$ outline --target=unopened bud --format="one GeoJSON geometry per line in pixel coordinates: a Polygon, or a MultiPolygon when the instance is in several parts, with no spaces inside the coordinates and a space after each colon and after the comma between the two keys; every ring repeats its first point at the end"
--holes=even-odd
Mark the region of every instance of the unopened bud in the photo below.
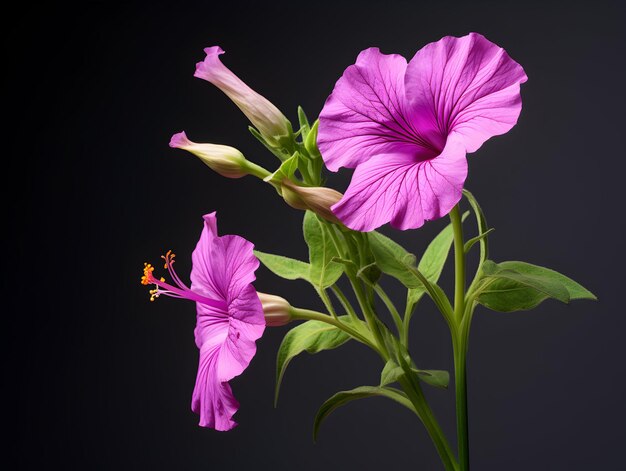
{"type": "Polygon", "coordinates": [[[292,317],[290,311],[291,311],[291,307],[288,301],[279,296],[258,292],[258,295],[261,302],[265,317],[266,325],[272,327],[281,326],[290,322],[292,317]]]}
{"type": "Polygon", "coordinates": [[[286,117],[268,100],[253,90],[223,64],[218,57],[225,52],[218,45],[204,49],[206,56],[202,62],[197,62],[195,76],[205,80],[215,85],[223,92],[237,105],[250,121],[271,144],[276,144],[278,138],[290,134],[291,125],[286,117]]]}
{"type": "Polygon", "coordinates": [[[203,143],[195,143],[189,140],[184,131],[171,136],[170,147],[183,149],[192,153],[198,157],[208,166],[216,172],[225,177],[232,178],[241,178],[249,173],[245,170],[247,161],[241,152],[235,148],[229,146],[203,143]]]}
{"type": "Polygon", "coordinates": [[[321,217],[331,222],[336,223],[340,222],[336,216],[332,213],[331,207],[339,201],[343,196],[340,192],[327,187],[306,187],[298,186],[287,180],[282,181],[282,195],[285,201],[292,207],[296,209],[307,210],[311,210],[321,217]]]}

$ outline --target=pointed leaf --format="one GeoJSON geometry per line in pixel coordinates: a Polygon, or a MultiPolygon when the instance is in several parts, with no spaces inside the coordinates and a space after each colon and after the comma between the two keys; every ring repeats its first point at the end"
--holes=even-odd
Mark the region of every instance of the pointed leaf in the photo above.
{"type": "Polygon", "coordinates": [[[294,180],[294,174],[298,167],[300,159],[300,155],[297,151],[292,156],[285,160],[275,172],[268,176],[264,178],[264,181],[270,183],[275,183],[279,185],[286,179],[290,180],[294,180]]]}
{"type": "MultiPolygon", "coordinates": [[[[415,276],[410,268],[414,268],[415,256],[407,251],[401,246],[386,236],[374,231],[369,233],[369,243],[378,265],[383,272],[396,278],[408,288],[423,288],[423,284],[415,276]]],[[[438,281],[446,261],[453,239],[453,230],[452,225],[448,224],[433,240],[426,249],[417,268],[424,276],[428,280],[434,283],[438,281]]],[[[465,212],[462,217],[462,221],[468,216],[469,212],[465,212]]]]}
{"type": "Polygon", "coordinates": [[[571,300],[582,299],[597,300],[596,296],[577,282],[566,276],[551,269],[529,263],[518,261],[507,261],[497,264],[504,269],[510,269],[527,276],[539,276],[547,278],[560,283],[567,289],[571,300]]]}
{"type": "Polygon", "coordinates": [[[423,286],[421,282],[415,278],[408,268],[410,266],[411,260],[415,261],[415,256],[406,251],[403,247],[387,237],[378,232],[374,231],[368,234],[369,243],[379,268],[385,273],[394,277],[407,287],[418,287],[423,286]]]}
{"type": "Polygon", "coordinates": [[[395,382],[404,374],[404,370],[398,365],[394,361],[390,360],[385,365],[381,372],[380,385],[382,387],[395,382]]]}
{"type": "Polygon", "coordinates": [[[282,256],[261,252],[255,249],[254,253],[264,266],[279,277],[290,280],[301,279],[309,281],[310,267],[308,263],[282,256]]]}
{"type": "Polygon", "coordinates": [[[343,272],[343,266],[332,259],[336,258],[340,258],[326,227],[326,223],[310,211],[306,211],[303,226],[303,230],[305,239],[309,248],[310,268],[309,278],[311,283],[319,289],[323,289],[334,284],[343,272]]]}
{"type": "Polygon", "coordinates": [[[450,376],[448,371],[440,370],[420,370],[412,368],[412,370],[417,374],[419,379],[424,382],[432,386],[444,389],[448,388],[450,376]]]}
{"type": "MultiPolygon", "coordinates": [[[[410,367],[410,371],[416,374],[419,380],[424,382],[431,386],[447,389],[449,382],[449,372],[442,370],[422,370],[414,367],[410,367]]],[[[381,372],[380,385],[382,387],[397,381],[405,374],[405,372],[402,367],[398,365],[395,361],[389,360],[385,365],[381,372]]],[[[408,364],[413,362],[407,352],[405,356],[406,367],[409,368],[408,364]]]]}
{"type": "Polygon", "coordinates": [[[509,312],[532,309],[546,299],[553,298],[565,303],[571,299],[570,290],[576,296],[591,299],[592,294],[570,279],[550,270],[536,266],[529,266],[521,262],[505,262],[501,265],[488,260],[483,263],[482,269],[484,276],[482,283],[484,287],[477,289],[476,299],[479,303],[493,310],[501,312],[509,312]],[[563,278],[567,278],[564,284],[563,278]],[[569,289],[565,284],[569,283],[569,289]]]}
{"type": "MultiPolygon", "coordinates": [[[[275,404],[277,403],[281,383],[287,367],[291,360],[299,354],[305,351],[311,354],[317,353],[324,350],[328,350],[336,348],[347,342],[350,338],[348,334],[336,327],[320,321],[310,320],[299,325],[290,330],[285,336],[278,350],[276,372],[277,376],[275,394],[275,404]]],[[[345,322],[350,322],[348,316],[341,316],[339,319],[345,322]]]]}
{"type": "Polygon", "coordinates": [[[362,386],[348,391],[341,391],[334,395],[325,402],[318,411],[314,421],[313,439],[316,441],[321,423],[336,409],[354,400],[377,396],[387,397],[415,412],[413,405],[403,392],[396,389],[387,387],[366,386],[362,386]]]}
{"type": "Polygon", "coordinates": [[[492,232],[496,229],[490,228],[485,232],[477,236],[472,238],[465,242],[464,247],[464,252],[467,254],[475,243],[481,241],[486,237],[492,232]]]}
{"type": "Polygon", "coordinates": [[[319,120],[316,120],[313,125],[310,129],[310,131],[304,140],[304,145],[306,150],[312,158],[317,158],[321,159],[321,155],[317,145],[317,138],[318,134],[319,120]]]}
{"type": "MultiPolygon", "coordinates": [[[[482,210],[475,197],[467,190],[463,188],[463,193],[473,210],[477,221],[478,231],[480,236],[484,234],[488,231],[486,219],[482,210]]],[[[479,239],[480,243],[480,264],[481,264],[488,259],[488,248],[487,241],[484,237],[479,239]]]]}
{"type": "Polygon", "coordinates": [[[298,118],[303,140],[305,140],[310,130],[310,125],[307,117],[302,107],[298,106],[297,112],[298,114],[298,118]]]}

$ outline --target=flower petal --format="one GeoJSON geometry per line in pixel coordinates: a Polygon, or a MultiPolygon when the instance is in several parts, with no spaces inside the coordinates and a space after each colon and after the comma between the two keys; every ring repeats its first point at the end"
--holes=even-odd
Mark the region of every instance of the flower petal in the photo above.
{"type": "Polygon", "coordinates": [[[226,382],[219,381],[216,372],[220,349],[220,345],[206,345],[201,349],[197,376],[192,398],[192,410],[200,415],[199,426],[214,428],[223,432],[231,429],[238,425],[232,419],[233,415],[237,412],[239,405],[238,401],[234,398],[230,385],[226,382]]]}
{"type": "Polygon", "coordinates": [[[241,374],[249,364],[256,352],[256,346],[255,341],[262,336],[265,328],[265,320],[261,303],[255,289],[249,284],[229,306],[229,320],[228,333],[221,346],[216,373],[219,381],[227,381],[241,374]]]}
{"type": "Polygon", "coordinates": [[[336,171],[341,167],[353,168],[375,155],[405,152],[406,147],[429,148],[437,154],[441,148],[422,137],[413,126],[411,113],[405,108],[407,103],[404,87],[404,77],[407,65],[405,58],[397,54],[387,55],[380,53],[379,48],[369,48],[360,53],[355,64],[347,68],[342,76],[337,82],[332,93],[326,101],[319,118],[318,144],[326,165],[332,171],[336,171]]]}
{"type": "Polygon", "coordinates": [[[200,238],[192,256],[193,267],[191,272],[192,290],[196,290],[213,299],[223,300],[228,304],[237,297],[241,290],[255,280],[255,271],[260,263],[253,253],[254,244],[241,237],[235,235],[217,236],[217,229],[216,212],[204,216],[205,224],[200,238]]]}
{"type": "Polygon", "coordinates": [[[463,37],[444,37],[439,41],[429,44],[418,51],[408,65],[405,78],[406,94],[412,109],[425,122],[419,124],[420,129],[425,126],[437,127],[442,135],[456,134],[460,136],[467,152],[474,152],[490,137],[505,133],[515,125],[521,110],[520,84],[526,81],[527,77],[522,67],[510,58],[504,50],[476,32],[463,37]]]}
{"type": "Polygon", "coordinates": [[[358,166],[354,173],[349,187],[341,201],[332,207],[333,212],[349,228],[360,231],[371,231],[388,222],[394,227],[403,230],[421,227],[425,221],[441,217],[448,213],[461,198],[463,183],[467,174],[467,164],[463,144],[453,139],[449,139],[442,153],[433,159],[417,162],[413,156],[405,154],[387,154],[379,155],[358,166]]]}

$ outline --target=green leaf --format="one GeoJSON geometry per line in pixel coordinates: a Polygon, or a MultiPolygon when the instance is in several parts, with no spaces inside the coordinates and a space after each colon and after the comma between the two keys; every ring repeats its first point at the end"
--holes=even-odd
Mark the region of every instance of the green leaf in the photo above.
{"type": "MultiPolygon", "coordinates": [[[[311,354],[317,353],[321,351],[333,349],[339,347],[351,338],[348,334],[336,327],[320,321],[310,320],[299,325],[290,330],[285,336],[278,350],[276,372],[277,376],[275,394],[275,405],[277,404],[280,387],[287,367],[291,360],[299,354],[305,351],[311,354]]],[[[342,316],[338,318],[344,322],[350,323],[348,316],[342,316]]]]}
{"type": "Polygon", "coordinates": [[[400,377],[404,375],[404,371],[397,363],[390,359],[385,365],[381,373],[380,382],[380,386],[382,387],[397,381],[400,377]]]}
{"type": "Polygon", "coordinates": [[[264,266],[279,277],[290,280],[301,279],[309,281],[310,267],[308,263],[282,256],[270,254],[255,250],[254,253],[264,266]]]}
{"type": "Polygon", "coordinates": [[[492,232],[496,229],[490,228],[485,232],[479,235],[468,240],[464,245],[464,252],[467,254],[475,243],[481,241],[486,237],[492,232]]]}
{"type": "Polygon", "coordinates": [[[547,278],[560,283],[568,290],[570,300],[584,299],[591,300],[597,300],[596,296],[577,282],[566,276],[551,269],[536,265],[519,261],[508,261],[497,264],[503,269],[510,269],[527,276],[539,276],[547,278]]]}
{"type": "MultiPolygon", "coordinates": [[[[414,276],[415,256],[407,251],[401,246],[384,235],[374,231],[369,234],[369,243],[378,265],[383,272],[396,278],[408,288],[419,288],[424,289],[422,282],[414,276]]],[[[430,283],[436,283],[440,277],[453,241],[453,231],[452,224],[448,224],[431,242],[426,249],[417,268],[430,283]]],[[[464,212],[462,220],[466,219],[470,212],[464,212]]]]}
{"type": "MultiPolygon", "coordinates": [[[[480,236],[487,233],[488,231],[486,219],[482,210],[475,197],[467,190],[463,188],[463,193],[473,210],[477,221],[478,231],[480,236]]],[[[480,243],[480,265],[488,258],[488,249],[487,240],[483,237],[479,239],[480,243]]]]}
{"type": "Polygon", "coordinates": [[[532,309],[545,300],[551,297],[567,304],[572,299],[595,299],[594,295],[574,281],[552,270],[522,262],[505,262],[497,264],[487,259],[482,266],[483,278],[481,282],[482,287],[478,289],[475,295],[476,301],[493,310],[501,312],[509,312],[532,309]]]}
{"type": "Polygon", "coordinates": [[[423,286],[423,285],[408,268],[414,266],[415,256],[406,251],[402,246],[380,233],[373,231],[368,234],[369,244],[378,266],[383,272],[394,277],[407,287],[412,288],[423,286]]]}
{"type": "Polygon", "coordinates": [[[321,423],[336,409],[354,400],[371,397],[379,396],[389,398],[415,412],[414,408],[410,401],[403,392],[396,389],[387,387],[366,386],[362,386],[351,390],[338,392],[322,404],[315,417],[314,422],[313,438],[316,442],[321,423]]]}
{"type": "Polygon", "coordinates": [[[357,271],[357,276],[362,279],[370,286],[374,286],[377,282],[381,276],[381,272],[376,263],[370,263],[357,271]]]}
{"type": "Polygon", "coordinates": [[[417,374],[419,379],[424,382],[432,386],[444,389],[448,388],[450,376],[448,371],[440,370],[423,370],[411,369],[417,374]]]}
{"type": "Polygon", "coordinates": [[[319,289],[327,288],[336,282],[343,272],[343,266],[332,259],[336,258],[340,258],[336,248],[328,232],[328,228],[325,223],[311,211],[306,211],[303,226],[304,237],[309,248],[310,268],[309,279],[312,284],[319,289]]]}
{"type": "MultiPolygon", "coordinates": [[[[432,386],[444,389],[448,388],[450,376],[448,372],[443,370],[423,370],[412,367],[409,370],[417,375],[418,379],[432,386]]],[[[405,372],[402,367],[398,365],[392,360],[389,360],[385,365],[381,373],[380,386],[382,387],[397,381],[405,372]]]]}

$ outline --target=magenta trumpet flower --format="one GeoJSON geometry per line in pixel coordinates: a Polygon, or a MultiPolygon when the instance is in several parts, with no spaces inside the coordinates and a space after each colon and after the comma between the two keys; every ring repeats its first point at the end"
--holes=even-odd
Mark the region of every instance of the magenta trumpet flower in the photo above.
{"type": "Polygon", "coordinates": [[[327,167],[333,172],[343,167],[355,169],[351,182],[342,199],[332,207],[334,214],[346,225],[354,230],[370,231],[388,222],[394,227],[402,230],[421,227],[425,221],[439,218],[447,214],[461,198],[463,185],[467,175],[466,153],[474,152],[490,137],[505,133],[515,125],[521,110],[520,84],[528,80],[524,70],[504,50],[476,32],[460,38],[446,37],[419,50],[409,63],[400,54],[384,55],[376,48],[369,48],[360,53],[355,64],[348,67],[337,82],[320,115],[318,144],[327,167]]]}
{"type": "Polygon", "coordinates": [[[200,415],[200,426],[214,428],[221,431],[229,430],[238,424],[231,419],[240,406],[233,394],[228,381],[241,374],[249,364],[256,352],[256,341],[263,334],[266,324],[261,302],[252,284],[259,262],[253,253],[253,244],[241,237],[235,235],[217,236],[216,214],[212,213],[204,216],[204,227],[197,245],[192,255],[191,288],[187,287],[174,270],[175,255],[170,251],[162,258],[174,284],[167,284],[164,278],[157,279],[153,274],[154,266],[145,263],[142,285],[155,284],[156,288],[150,291],[151,300],[163,295],[195,301],[197,308],[197,324],[194,332],[196,344],[200,351],[199,365],[192,400],[192,410],[200,415]]]}

